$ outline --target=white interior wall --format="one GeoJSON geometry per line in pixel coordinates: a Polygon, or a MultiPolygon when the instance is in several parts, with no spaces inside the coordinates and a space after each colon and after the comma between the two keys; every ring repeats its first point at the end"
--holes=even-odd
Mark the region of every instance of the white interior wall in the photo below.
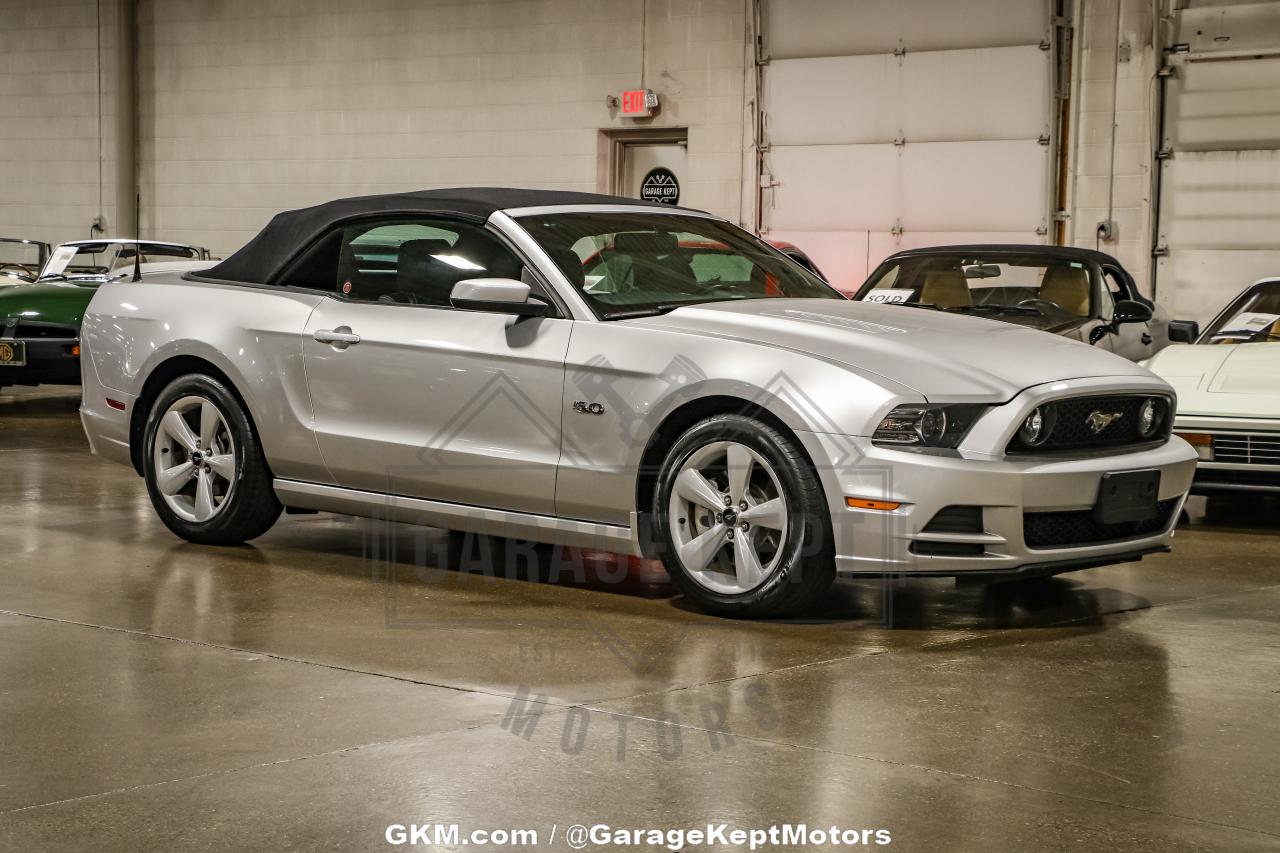
{"type": "Polygon", "coordinates": [[[647,126],[688,126],[690,179],[682,188],[682,202],[739,220],[742,176],[744,4],[739,0],[388,0],[370,4],[322,0],[305,5],[236,0],[213,4],[198,0],[152,0],[142,5],[142,185],[144,234],[205,243],[223,253],[245,242],[275,211],[348,195],[444,186],[499,185],[596,190],[598,129],[638,125],[606,107],[606,97],[644,84],[658,91],[665,107],[647,126]]]}
{"type": "Polygon", "coordinates": [[[1075,69],[1077,84],[1073,93],[1074,132],[1069,159],[1070,166],[1067,241],[1070,245],[1100,249],[1116,256],[1148,293],[1151,263],[1151,214],[1153,154],[1153,125],[1158,102],[1155,78],[1158,57],[1152,47],[1152,0],[1077,0],[1075,69]],[[1115,240],[1098,241],[1097,224],[1109,218],[1116,223],[1115,240]]]}
{"type": "MultiPolygon", "coordinates": [[[[51,0],[37,4],[24,0],[0,0],[0,143],[0,236],[34,239],[52,243],[89,237],[92,218],[114,206],[114,52],[115,5],[109,0],[99,4],[92,0],[51,0]],[[101,127],[105,129],[100,141],[99,67],[102,71],[101,127]],[[99,44],[99,29],[105,36],[99,44]]],[[[108,230],[132,233],[133,223],[106,222],[108,230]]]]}

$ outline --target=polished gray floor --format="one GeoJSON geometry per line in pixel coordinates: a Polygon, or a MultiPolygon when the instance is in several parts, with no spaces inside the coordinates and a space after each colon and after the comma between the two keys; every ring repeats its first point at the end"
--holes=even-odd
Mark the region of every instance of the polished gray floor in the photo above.
{"type": "Polygon", "coordinates": [[[181,543],[155,520],[139,478],[87,455],[72,390],[4,390],[0,400],[0,846],[8,850],[384,849],[388,823],[459,823],[463,830],[532,827],[558,850],[571,823],[667,828],[724,822],[745,828],[788,822],[891,830],[895,851],[1280,850],[1280,502],[1194,502],[1173,554],[1031,584],[957,588],[944,579],[902,583],[840,582],[826,611],[807,622],[738,623],[707,617],[684,605],[653,565],[592,554],[563,554],[539,571],[495,572],[485,552],[466,558],[474,571],[459,571],[438,533],[325,515],[287,517],[250,548],[212,549],[181,543]]]}

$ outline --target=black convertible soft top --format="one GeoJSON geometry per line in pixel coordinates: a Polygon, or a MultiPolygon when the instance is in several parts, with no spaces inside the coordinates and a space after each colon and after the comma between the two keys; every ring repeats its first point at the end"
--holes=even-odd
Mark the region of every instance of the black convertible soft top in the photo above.
{"type": "Polygon", "coordinates": [[[217,265],[200,273],[198,277],[264,284],[300,251],[318,237],[343,221],[368,216],[397,215],[443,215],[483,223],[497,210],[536,206],[598,204],[660,206],[635,199],[583,192],[484,187],[474,188],[439,189],[341,199],[306,208],[279,213],[245,246],[217,265]]]}

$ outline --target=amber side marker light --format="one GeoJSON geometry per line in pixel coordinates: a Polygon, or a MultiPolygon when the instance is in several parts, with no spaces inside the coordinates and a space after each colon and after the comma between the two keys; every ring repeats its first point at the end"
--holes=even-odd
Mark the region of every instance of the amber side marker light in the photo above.
{"type": "Polygon", "coordinates": [[[853,508],[886,511],[897,510],[902,504],[898,502],[867,499],[852,497],[846,497],[846,503],[848,507],[853,508]]]}
{"type": "Polygon", "coordinates": [[[81,349],[79,345],[72,345],[71,352],[72,357],[79,357],[81,353],[81,349]]]}
{"type": "Polygon", "coordinates": [[[1186,433],[1178,432],[1174,434],[1186,441],[1196,449],[1198,457],[1203,461],[1213,461],[1214,457],[1213,442],[1213,436],[1209,434],[1195,433],[1186,433]]]}

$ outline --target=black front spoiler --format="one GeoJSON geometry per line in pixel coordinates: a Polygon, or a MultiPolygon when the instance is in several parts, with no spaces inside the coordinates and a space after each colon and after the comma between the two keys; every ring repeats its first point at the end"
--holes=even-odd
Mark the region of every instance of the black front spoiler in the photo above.
{"type": "Polygon", "coordinates": [[[956,571],[934,570],[887,573],[860,572],[854,573],[841,572],[841,577],[922,578],[955,578],[958,583],[995,583],[1047,577],[1068,572],[1116,564],[1140,561],[1145,556],[1157,553],[1166,553],[1172,550],[1169,545],[1158,545],[1106,555],[1096,555],[1020,565],[1014,568],[989,571],[956,571]]]}

